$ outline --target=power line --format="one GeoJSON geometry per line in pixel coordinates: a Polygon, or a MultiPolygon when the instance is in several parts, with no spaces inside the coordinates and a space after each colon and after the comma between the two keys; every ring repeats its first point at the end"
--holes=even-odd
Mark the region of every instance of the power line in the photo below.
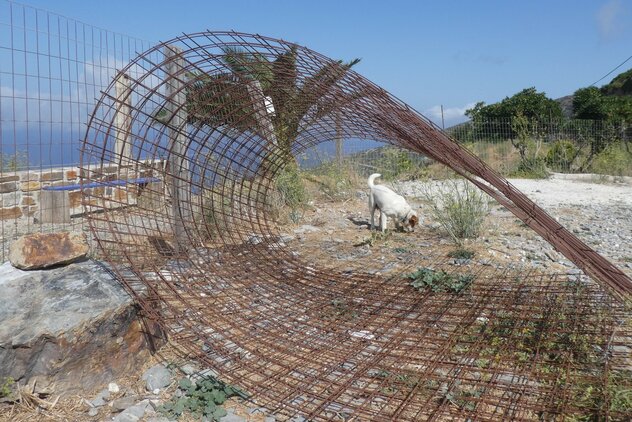
{"type": "Polygon", "coordinates": [[[632,59],[632,56],[630,56],[624,61],[609,72],[601,78],[595,82],[590,85],[591,86],[593,86],[611,74],[626,63],[628,61],[631,59],[632,59]]]}

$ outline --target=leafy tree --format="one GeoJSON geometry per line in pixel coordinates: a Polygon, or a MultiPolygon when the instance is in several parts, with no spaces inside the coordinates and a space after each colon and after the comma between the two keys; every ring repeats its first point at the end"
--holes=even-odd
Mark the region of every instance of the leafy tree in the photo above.
{"type": "Polygon", "coordinates": [[[510,119],[520,115],[530,119],[536,119],[542,121],[552,119],[558,119],[562,117],[562,111],[560,105],[555,101],[546,97],[545,93],[536,91],[535,87],[531,87],[522,90],[511,97],[507,97],[498,103],[487,105],[483,102],[477,103],[473,108],[466,111],[466,115],[474,120],[483,120],[504,118],[510,119]]]}
{"type": "Polygon", "coordinates": [[[579,119],[602,120],[607,118],[608,114],[608,106],[604,96],[598,87],[592,87],[578,89],[573,96],[573,111],[574,117],[579,119]]]}
{"type": "Polygon", "coordinates": [[[515,139],[518,135],[512,122],[518,117],[526,119],[534,123],[538,122],[540,126],[544,128],[551,122],[562,118],[562,111],[560,105],[555,101],[546,97],[545,93],[539,92],[532,86],[517,93],[511,97],[507,97],[498,103],[487,105],[483,102],[479,102],[471,109],[466,110],[466,115],[471,118],[474,129],[474,134],[478,137],[486,137],[494,139],[515,139]]]}

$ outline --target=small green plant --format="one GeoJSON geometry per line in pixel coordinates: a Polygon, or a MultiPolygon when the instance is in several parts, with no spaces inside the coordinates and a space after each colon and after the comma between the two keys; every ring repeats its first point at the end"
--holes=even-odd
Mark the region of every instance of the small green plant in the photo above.
{"type": "Polygon", "coordinates": [[[408,249],[401,247],[397,247],[393,249],[393,253],[394,252],[398,254],[403,254],[408,252],[408,249]]]}
{"type": "Polygon", "coordinates": [[[436,271],[432,269],[423,267],[404,277],[412,280],[410,285],[420,291],[428,289],[435,293],[445,292],[457,294],[464,290],[471,284],[475,277],[470,274],[453,275],[442,270],[436,271]]]}
{"type": "Polygon", "coordinates": [[[385,369],[382,369],[374,373],[374,377],[386,380],[381,384],[383,385],[381,389],[382,393],[387,394],[394,394],[402,389],[409,390],[417,387],[417,385],[421,383],[421,379],[417,376],[413,374],[410,374],[391,372],[385,369]]]}
{"type": "Polygon", "coordinates": [[[457,259],[463,259],[468,260],[474,257],[475,253],[474,251],[467,249],[463,247],[458,247],[455,249],[450,251],[448,254],[449,257],[457,259]]]}
{"type": "Polygon", "coordinates": [[[349,305],[344,299],[339,299],[337,298],[332,300],[328,306],[324,308],[323,318],[328,320],[335,319],[354,319],[358,317],[358,312],[351,307],[349,305]]]}
{"type": "Polygon", "coordinates": [[[159,411],[170,418],[178,418],[185,413],[189,413],[196,417],[204,417],[212,421],[218,421],[227,414],[226,410],[221,406],[229,397],[238,396],[247,399],[248,395],[238,388],[227,384],[211,376],[205,376],[194,382],[185,377],[179,381],[179,388],[183,393],[182,397],[175,398],[159,407],[159,411]]]}
{"type": "Polygon", "coordinates": [[[484,391],[482,388],[466,387],[461,386],[461,381],[458,380],[450,387],[445,383],[438,388],[438,392],[440,400],[451,404],[461,409],[465,409],[471,411],[475,410],[478,399],[479,399],[484,391]]]}
{"type": "Polygon", "coordinates": [[[432,217],[443,227],[456,243],[460,245],[463,239],[478,237],[490,208],[486,196],[467,181],[455,179],[450,179],[432,186],[427,185],[422,193],[426,200],[430,204],[432,217]]]}
{"type": "Polygon", "coordinates": [[[367,245],[372,247],[379,242],[385,242],[386,245],[391,236],[391,232],[387,230],[387,231],[383,232],[379,231],[371,231],[370,236],[366,238],[362,241],[353,245],[353,246],[358,247],[367,245]]]}
{"type": "Polygon", "coordinates": [[[0,384],[0,398],[3,398],[8,397],[11,395],[12,391],[11,387],[15,382],[13,378],[12,377],[8,377],[1,383],[0,384]]]}

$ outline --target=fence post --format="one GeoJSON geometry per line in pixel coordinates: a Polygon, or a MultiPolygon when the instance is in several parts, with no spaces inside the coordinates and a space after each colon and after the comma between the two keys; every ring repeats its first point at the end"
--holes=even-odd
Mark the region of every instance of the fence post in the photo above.
{"type": "Polygon", "coordinates": [[[168,117],[169,156],[168,163],[171,176],[172,212],[174,220],[174,235],[178,253],[182,252],[186,245],[192,243],[186,234],[185,221],[191,221],[191,209],[186,207],[191,205],[190,194],[186,185],[189,180],[188,161],[186,156],[187,152],[187,117],[185,108],[186,96],[184,90],[184,61],[181,48],[168,44],[164,49],[164,53],[166,61],[166,94],[168,117]]]}
{"type": "Polygon", "coordinates": [[[339,113],[336,113],[335,122],[336,128],[335,126],[336,132],[335,137],[336,158],[337,164],[340,169],[342,167],[343,159],[343,147],[342,128],[341,119],[339,113]]]}
{"type": "Polygon", "coordinates": [[[115,152],[116,154],[115,158],[121,167],[131,163],[131,146],[130,142],[131,124],[131,117],[130,113],[131,107],[130,82],[129,76],[121,72],[116,76],[115,83],[115,92],[117,104],[115,118],[114,120],[116,131],[115,152]]]}

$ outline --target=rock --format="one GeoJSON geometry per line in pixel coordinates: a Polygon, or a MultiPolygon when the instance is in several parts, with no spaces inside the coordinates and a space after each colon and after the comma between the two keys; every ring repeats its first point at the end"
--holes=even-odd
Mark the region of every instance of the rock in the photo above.
{"type": "Polygon", "coordinates": [[[48,270],[23,271],[15,268],[8,263],[0,265],[0,361],[0,379],[11,377],[23,385],[34,379],[40,392],[46,392],[49,388],[57,394],[73,393],[107,386],[112,379],[129,374],[144,364],[150,353],[150,341],[159,346],[164,342],[165,336],[156,324],[148,322],[143,325],[139,320],[132,300],[119,282],[99,264],[93,261],[86,261],[48,270]]]}
{"type": "Polygon", "coordinates": [[[118,393],[120,390],[119,386],[116,383],[112,382],[108,384],[108,391],[111,393],[118,393]]]}
{"type": "Polygon", "coordinates": [[[154,366],[150,368],[143,374],[142,379],[146,381],[146,389],[149,391],[159,390],[164,388],[170,385],[172,381],[172,375],[170,371],[164,366],[159,364],[154,366]]]}
{"type": "Polygon", "coordinates": [[[90,403],[92,406],[97,407],[104,406],[107,402],[107,401],[110,397],[110,390],[106,389],[100,392],[90,403]]]}
{"type": "Polygon", "coordinates": [[[149,405],[148,400],[144,400],[137,404],[127,408],[122,412],[113,418],[113,422],[136,422],[140,420],[144,415],[146,410],[149,405]]]}
{"type": "Polygon", "coordinates": [[[319,232],[321,231],[319,228],[312,225],[307,225],[307,224],[299,227],[294,230],[295,235],[296,234],[302,234],[315,232],[319,232]]]}
{"type": "Polygon", "coordinates": [[[194,363],[188,363],[181,366],[180,369],[185,375],[191,375],[195,373],[198,369],[197,370],[197,365],[194,363]]]}
{"type": "Polygon", "coordinates": [[[91,417],[97,416],[99,412],[100,411],[96,408],[90,408],[88,412],[88,415],[91,417]]]}
{"type": "Polygon", "coordinates": [[[164,416],[156,416],[147,419],[146,422],[171,422],[170,419],[164,416]]]}
{"type": "Polygon", "coordinates": [[[112,401],[111,406],[115,411],[122,411],[126,409],[135,405],[139,400],[139,396],[125,396],[112,401]]]}
{"type": "Polygon", "coordinates": [[[229,414],[219,419],[220,422],[246,422],[247,420],[246,418],[239,416],[235,414],[229,414]]]}
{"type": "Polygon", "coordinates": [[[62,264],[67,264],[78,260],[85,257],[89,250],[89,248],[84,235],[79,233],[60,232],[56,233],[33,233],[22,236],[15,241],[9,248],[9,261],[17,268],[25,270],[31,270],[40,269],[62,264]]]}

